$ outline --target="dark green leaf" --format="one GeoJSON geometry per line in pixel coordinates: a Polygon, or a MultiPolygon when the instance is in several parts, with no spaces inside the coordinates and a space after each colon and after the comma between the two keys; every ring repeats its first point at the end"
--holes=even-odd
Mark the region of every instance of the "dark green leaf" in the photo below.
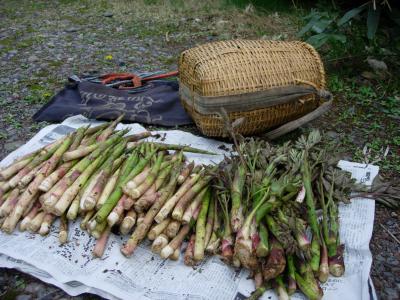
{"type": "Polygon", "coordinates": [[[314,35],[309,38],[308,38],[306,42],[312,45],[316,48],[319,48],[326,43],[329,39],[329,35],[324,33],[319,33],[321,34],[314,35]]]}
{"type": "Polygon", "coordinates": [[[309,31],[310,31],[313,26],[321,17],[320,15],[316,15],[297,33],[297,37],[301,37],[302,36],[309,31]]]}
{"type": "Polygon", "coordinates": [[[346,41],[346,36],[341,34],[330,34],[329,37],[330,40],[334,41],[338,41],[342,43],[345,43],[346,41]]]}
{"type": "Polygon", "coordinates": [[[381,10],[379,6],[374,9],[372,5],[369,6],[367,21],[367,36],[370,40],[374,38],[379,24],[380,14],[381,14],[381,10]]]}
{"type": "Polygon", "coordinates": [[[316,33],[320,33],[324,32],[327,27],[332,23],[332,20],[330,20],[322,18],[323,19],[321,19],[314,23],[311,29],[313,31],[316,33]]]}
{"type": "Polygon", "coordinates": [[[346,23],[356,16],[360,14],[363,10],[367,8],[367,3],[351,10],[344,14],[342,18],[338,20],[337,25],[340,26],[344,25],[346,23]]]}
{"type": "Polygon", "coordinates": [[[333,34],[319,33],[321,34],[314,35],[310,37],[307,41],[309,43],[315,47],[315,48],[319,48],[329,41],[331,42],[336,41],[343,43],[347,42],[346,41],[346,36],[341,34],[333,34]]]}

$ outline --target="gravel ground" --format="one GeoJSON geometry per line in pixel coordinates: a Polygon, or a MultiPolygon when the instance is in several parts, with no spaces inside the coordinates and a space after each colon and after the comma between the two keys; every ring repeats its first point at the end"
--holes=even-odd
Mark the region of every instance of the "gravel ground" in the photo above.
{"type": "MultiPolygon", "coordinates": [[[[197,8],[193,0],[191,8],[145,6],[140,0],[134,5],[121,1],[63,1],[1,1],[0,14],[0,159],[23,144],[47,123],[36,124],[30,118],[55,92],[61,88],[69,75],[90,72],[165,70],[175,70],[177,57],[181,51],[198,43],[214,40],[240,37],[251,38],[258,37],[277,38],[291,38],[296,30],[290,17],[274,14],[267,16],[258,16],[249,11],[244,12],[233,9],[220,10],[210,0],[206,9],[197,8]]],[[[371,274],[380,299],[400,299],[400,281],[400,230],[398,213],[377,205],[373,237],[370,245],[374,258],[371,274]]],[[[14,270],[0,269],[0,299],[67,299],[71,298],[60,290],[14,270]]],[[[314,126],[327,127],[337,115],[335,109],[314,126]]],[[[339,139],[339,135],[333,130],[330,135],[339,139]]],[[[74,299],[88,299],[88,294],[74,299]]]]}

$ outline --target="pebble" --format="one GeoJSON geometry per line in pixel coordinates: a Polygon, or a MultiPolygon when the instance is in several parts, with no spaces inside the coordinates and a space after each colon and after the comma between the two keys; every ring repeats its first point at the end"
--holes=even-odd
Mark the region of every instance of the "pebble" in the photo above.
{"type": "Polygon", "coordinates": [[[80,30],[80,28],[76,27],[70,27],[66,29],[65,30],[65,31],[71,33],[76,32],[80,30]]]}
{"type": "Polygon", "coordinates": [[[387,296],[386,300],[398,300],[399,298],[399,294],[398,290],[397,290],[393,288],[386,288],[384,291],[387,296]]]}
{"type": "Polygon", "coordinates": [[[107,12],[102,15],[105,17],[110,17],[108,18],[113,17],[113,13],[111,12],[107,12]]]}
{"type": "Polygon", "coordinates": [[[10,152],[15,150],[24,144],[26,142],[20,141],[13,141],[15,142],[11,142],[5,143],[4,148],[7,152],[10,152]]]}
{"type": "Polygon", "coordinates": [[[14,299],[17,300],[30,300],[34,298],[30,295],[21,294],[23,295],[19,295],[14,299]]]}
{"type": "Polygon", "coordinates": [[[331,138],[333,139],[337,139],[339,135],[338,134],[337,132],[333,131],[330,131],[326,132],[326,135],[331,138]]]}
{"type": "Polygon", "coordinates": [[[38,283],[34,282],[30,283],[25,287],[25,292],[31,293],[33,294],[37,294],[40,290],[44,289],[44,288],[43,284],[38,283]]]}
{"type": "Polygon", "coordinates": [[[371,58],[368,58],[367,61],[370,67],[375,71],[387,71],[388,69],[388,68],[385,62],[383,61],[371,58]]]}
{"type": "Polygon", "coordinates": [[[28,57],[28,61],[30,62],[34,62],[38,61],[38,57],[36,55],[32,55],[28,57]]]}

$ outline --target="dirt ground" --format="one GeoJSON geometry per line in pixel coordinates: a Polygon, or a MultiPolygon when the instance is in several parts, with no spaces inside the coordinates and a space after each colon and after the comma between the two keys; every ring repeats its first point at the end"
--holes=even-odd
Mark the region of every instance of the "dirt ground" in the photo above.
{"type": "MultiPolygon", "coordinates": [[[[22,145],[47,123],[33,123],[31,116],[58,90],[62,88],[68,75],[88,72],[165,71],[175,70],[178,55],[183,50],[198,44],[221,39],[241,38],[293,39],[298,27],[295,17],[273,13],[260,15],[251,10],[232,8],[219,9],[218,1],[205,1],[203,6],[191,0],[187,6],[174,6],[156,7],[143,2],[115,1],[25,1],[2,1],[0,11],[0,159],[22,145]]],[[[374,257],[371,274],[380,299],[400,299],[400,237],[399,212],[388,209],[378,204],[376,208],[376,216],[373,235],[370,247],[374,257]]],[[[66,299],[71,298],[59,289],[41,282],[16,270],[0,269],[0,299],[66,299]]],[[[327,115],[309,125],[324,129],[335,139],[342,141],[347,124],[335,125],[339,117],[352,106],[337,98],[334,107],[327,115]]],[[[355,133],[347,143],[362,148],[363,141],[355,133]]],[[[352,152],[343,153],[344,158],[352,158],[352,152]]],[[[90,295],[83,295],[74,299],[87,299],[90,295]]]]}

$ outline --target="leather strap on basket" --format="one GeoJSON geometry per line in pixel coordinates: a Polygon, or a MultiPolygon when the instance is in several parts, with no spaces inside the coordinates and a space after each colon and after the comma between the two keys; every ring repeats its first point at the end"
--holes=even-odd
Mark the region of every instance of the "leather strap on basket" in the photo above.
{"type": "Polygon", "coordinates": [[[309,113],[297,119],[287,123],[265,134],[264,136],[271,140],[275,139],[302,126],[307,123],[317,118],[328,111],[332,107],[333,98],[331,93],[327,91],[321,91],[320,94],[321,98],[330,99],[323,103],[317,108],[309,113]]]}
{"type": "Polygon", "coordinates": [[[180,92],[181,98],[186,104],[197,112],[206,115],[215,114],[222,106],[226,111],[227,113],[249,111],[265,108],[297,101],[301,97],[313,94],[323,98],[329,97],[330,93],[323,90],[319,90],[314,84],[303,81],[297,83],[299,84],[281,87],[277,87],[262,91],[248,93],[244,94],[223,96],[202,96],[192,91],[190,91],[188,87],[183,84],[180,84],[180,92]]]}

